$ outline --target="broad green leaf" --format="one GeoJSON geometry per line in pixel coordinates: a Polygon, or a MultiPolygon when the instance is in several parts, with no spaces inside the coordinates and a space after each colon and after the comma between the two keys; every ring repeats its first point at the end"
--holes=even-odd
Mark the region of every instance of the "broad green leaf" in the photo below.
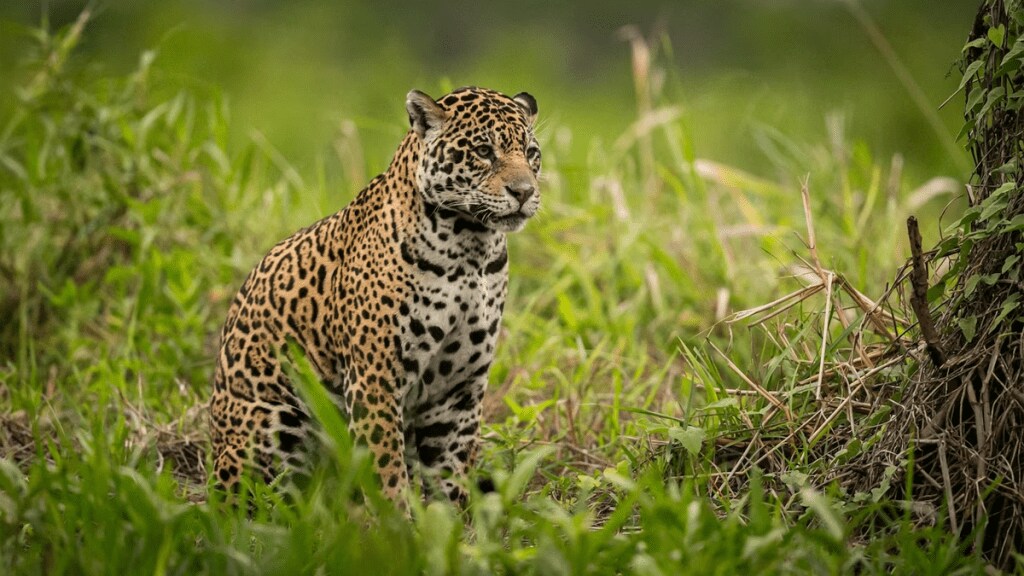
{"type": "Polygon", "coordinates": [[[943,297],[945,292],[946,282],[942,281],[944,282],[939,282],[928,288],[927,293],[927,300],[929,303],[933,303],[943,297]]]}
{"type": "Polygon", "coordinates": [[[886,468],[883,473],[883,478],[877,487],[871,490],[872,501],[877,503],[878,502],[887,495],[891,487],[891,482],[894,475],[898,468],[894,465],[890,464],[886,468]]]}
{"type": "Polygon", "coordinates": [[[1001,48],[1002,46],[1005,35],[1005,27],[1002,23],[997,27],[989,28],[987,35],[989,40],[991,40],[994,45],[1001,48]]]}
{"type": "Polygon", "coordinates": [[[1015,189],[1017,185],[1013,182],[1008,182],[1001,185],[994,190],[990,195],[990,197],[1001,197],[1007,195],[1007,193],[1015,189]]]}
{"type": "Polygon", "coordinates": [[[1005,94],[1005,88],[998,86],[988,91],[987,96],[986,103],[978,113],[978,122],[981,122],[984,117],[996,102],[1002,100],[1005,94]]]}
{"type": "MultiPolygon", "coordinates": [[[[1024,100],[1021,99],[1021,96],[1015,93],[1008,96],[1007,101],[1004,105],[1005,110],[1010,111],[1019,111],[1024,105],[1024,100]]],[[[1002,172],[1005,173],[1011,173],[1009,172],[1002,172]]]]}
{"type": "Polygon", "coordinates": [[[982,209],[978,206],[973,206],[964,211],[963,215],[959,219],[950,224],[943,232],[943,236],[948,236],[947,240],[956,240],[955,235],[959,232],[968,232],[972,223],[977,219],[982,209]]]}
{"type": "Polygon", "coordinates": [[[1003,230],[1004,232],[1008,232],[1019,231],[1024,230],[1024,214],[1018,214],[1012,219],[1004,225],[1003,230]]]}
{"type": "MultiPolygon", "coordinates": [[[[959,142],[969,133],[974,126],[974,122],[968,121],[969,122],[964,122],[954,139],[955,142],[959,142]]],[[[968,112],[973,109],[973,106],[966,108],[968,112]]],[[[980,95],[978,99],[980,102],[980,95]]]]}
{"type": "Polygon", "coordinates": [[[937,247],[938,251],[937,257],[943,257],[956,252],[960,250],[960,244],[959,237],[955,236],[949,236],[941,241],[937,247]]]}
{"type": "Polygon", "coordinates": [[[983,61],[978,60],[969,64],[966,69],[963,77],[958,87],[958,90],[963,89],[967,83],[978,71],[983,65],[983,61]]]}
{"type": "Polygon", "coordinates": [[[794,491],[794,492],[808,485],[808,474],[795,470],[790,470],[780,475],[779,477],[790,490],[794,491]]]}
{"type": "Polygon", "coordinates": [[[687,426],[686,428],[678,427],[669,429],[669,437],[673,440],[677,441],[692,455],[698,454],[705,437],[705,432],[703,428],[692,426],[687,426]]]}
{"type": "Polygon", "coordinates": [[[995,172],[1003,174],[1014,173],[1017,171],[1017,162],[1015,157],[1009,161],[995,169],[995,172]]]}
{"type": "Polygon", "coordinates": [[[980,280],[986,284],[986,285],[991,286],[995,284],[1000,278],[1000,273],[991,273],[993,274],[982,275],[980,280]]]}
{"type": "Polygon", "coordinates": [[[970,343],[973,339],[976,333],[977,321],[977,317],[973,315],[959,319],[957,323],[963,334],[967,342],[970,343]]]}
{"type": "Polygon", "coordinates": [[[965,52],[972,48],[976,48],[983,47],[987,41],[987,38],[977,38],[967,43],[963,48],[961,52],[965,52]]]}
{"type": "MultiPolygon", "coordinates": [[[[987,94],[987,90],[980,88],[972,90],[972,91],[965,105],[965,111],[970,112],[974,110],[980,104],[987,94]]],[[[968,123],[968,127],[973,124],[968,123]]]]}
{"type": "Polygon", "coordinates": [[[989,331],[990,331],[999,327],[1004,319],[1012,312],[1018,308],[1019,304],[1017,294],[1013,294],[1003,302],[1000,312],[989,327],[989,331]]]}
{"type": "Polygon", "coordinates": [[[841,457],[847,460],[860,454],[863,450],[863,443],[859,438],[854,438],[848,442],[846,446],[837,454],[837,460],[841,457]]]}
{"type": "Polygon", "coordinates": [[[582,474],[578,474],[576,485],[583,492],[590,492],[597,488],[600,484],[597,479],[590,475],[582,474]]]}
{"type": "Polygon", "coordinates": [[[964,296],[968,298],[973,294],[975,290],[980,279],[979,275],[976,274],[969,277],[965,283],[964,292],[964,296]]]}
{"type": "Polygon", "coordinates": [[[982,204],[983,208],[982,212],[978,220],[982,222],[986,221],[994,215],[1002,212],[1008,203],[1006,197],[993,195],[986,199],[982,204]]]}
{"type": "Polygon", "coordinates": [[[1009,63],[1014,59],[1020,57],[1024,52],[1024,38],[1018,38],[1012,47],[1003,58],[1000,64],[1001,68],[1009,63]]]}
{"type": "Polygon", "coordinates": [[[636,490],[636,482],[630,478],[628,474],[624,474],[615,468],[609,467],[602,472],[603,478],[616,487],[631,493],[636,490]]]}

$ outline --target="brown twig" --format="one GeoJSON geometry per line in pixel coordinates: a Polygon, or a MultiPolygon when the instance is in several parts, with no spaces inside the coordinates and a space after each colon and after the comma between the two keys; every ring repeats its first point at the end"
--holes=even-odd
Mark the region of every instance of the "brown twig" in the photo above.
{"type": "MultiPolygon", "coordinates": [[[[824,279],[826,287],[826,294],[825,311],[823,319],[822,336],[820,352],[820,359],[818,377],[815,388],[815,399],[819,402],[822,398],[822,388],[824,384],[825,363],[830,323],[831,323],[832,295],[834,276],[830,271],[824,279]]],[[[840,310],[838,315],[842,316],[842,310],[840,310]]]]}
{"type": "Polygon", "coordinates": [[[808,236],[807,241],[807,246],[813,262],[814,269],[824,285],[825,279],[825,274],[823,271],[817,251],[816,237],[813,222],[813,218],[809,195],[809,175],[804,178],[801,187],[801,197],[804,210],[806,227],[808,236]]]}
{"type": "Polygon", "coordinates": [[[911,304],[918,319],[922,334],[930,357],[936,366],[942,366],[945,362],[945,355],[942,350],[939,336],[935,328],[929,309],[927,296],[928,286],[928,276],[927,267],[922,254],[922,240],[917,221],[914,216],[909,216],[907,222],[908,234],[912,251],[913,267],[910,279],[912,287],[911,304]]]}
{"type": "MultiPolygon", "coordinates": [[[[717,352],[731,370],[735,373],[761,396],[778,409],[782,411],[786,418],[787,422],[794,422],[794,416],[788,407],[771,393],[744,373],[732,360],[713,343],[709,341],[710,347],[717,352]]],[[[764,422],[767,422],[767,417],[764,422]]]]}

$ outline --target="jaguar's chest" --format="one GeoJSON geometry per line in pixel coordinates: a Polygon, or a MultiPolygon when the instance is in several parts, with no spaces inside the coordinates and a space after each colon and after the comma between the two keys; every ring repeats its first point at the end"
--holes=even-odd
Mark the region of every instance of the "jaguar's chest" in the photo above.
{"type": "Polygon", "coordinates": [[[472,251],[448,249],[427,254],[420,250],[412,259],[405,301],[399,305],[398,338],[400,342],[400,371],[407,410],[414,410],[419,405],[436,403],[467,384],[483,385],[493,357],[507,290],[507,258],[502,238],[481,250],[472,251]]]}

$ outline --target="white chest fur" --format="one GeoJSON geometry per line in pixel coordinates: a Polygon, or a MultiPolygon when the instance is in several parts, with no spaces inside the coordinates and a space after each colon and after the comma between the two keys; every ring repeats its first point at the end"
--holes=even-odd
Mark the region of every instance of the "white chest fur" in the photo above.
{"type": "Polygon", "coordinates": [[[418,234],[407,242],[403,249],[403,258],[411,270],[406,302],[400,307],[399,330],[401,345],[401,364],[405,375],[399,392],[403,394],[403,411],[408,423],[415,422],[422,406],[456,405],[470,397],[479,398],[486,384],[487,372],[492,362],[507,289],[507,255],[504,233],[460,229],[457,219],[453,222],[424,224],[418,234]]]}

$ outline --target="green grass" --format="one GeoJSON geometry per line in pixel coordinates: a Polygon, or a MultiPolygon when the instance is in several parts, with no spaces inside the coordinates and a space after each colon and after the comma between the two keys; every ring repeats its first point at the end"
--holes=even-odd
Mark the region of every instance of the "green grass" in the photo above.
{"type": "MultiPolygon", "coordinates": [[[[809,300],[777,325],[789,345],[778,344],[771,332],[722,323],[725,314],[759,305],[798,287],[805,229],[799,187],[807,173],[821,261],[867,295],[878,296],[904,259],[902,223],[909,211],[930,222],[948,198],[924,202],[889,157],[880,159],[835,124],[830,144],[807,142],[773,131],[760,135],[778,176],[767,179],[703,159],[692,145],[691,126],[700,120],[682,114],[608,147],[595,141],[582,162],[567,150],[572,127],[548,123],[539,131],[545,154],[544,209],[523,233],[511,237],[512,286],[486,408],[481,468],[494,477],[497,493],[476,495],[465,513],[438,502],[415,507],[408,523],[378,497],[363,451],[349,444],[336,412],[316,410],[328,438],[323,467],[303,490],[253,485],[251,500],[234,507],[206,498],[205,413],[217,336],[229,299],[251,266],[275,241],[344,204],[362,184],[355,169],[331,165],[309,174],[296,171],[262,138],[236,150],[228,144],[224,107],[217,99],[153,79],[148,55],[128,77],[91,79],[66,65],[83,29],[74,25],[53,36],[39,33],[37,62],[14,113],[0,120],[0,542],[0,563],[15,573],[340,573],[371,566],[375,572],[403,574],[562,573],[566,574],[977,573],[985,566],[938,522],[926,528],[884,496],[845,495],[833,486],[810,488],[800,477],[829,464],[810,448],[782,456],[791,475],[754,469],[724,481],[721,442],[752,440],[751,423],[771,423],[767,402],[731,393],[746,386],[713,347],[782,398],[799,419],[819,410],[802,379],[817,372],[816,356],[794,356],[820,341],[820,306],[809,300]]],[[[300,366],[297,380],[315,408],[323,392],[300,366]]],[[[849,351],[836,345],[826,351],[830,364],[849,351]]],[[[658,105],[672,105],[677,95],[657,94],[658,105]]]]}

